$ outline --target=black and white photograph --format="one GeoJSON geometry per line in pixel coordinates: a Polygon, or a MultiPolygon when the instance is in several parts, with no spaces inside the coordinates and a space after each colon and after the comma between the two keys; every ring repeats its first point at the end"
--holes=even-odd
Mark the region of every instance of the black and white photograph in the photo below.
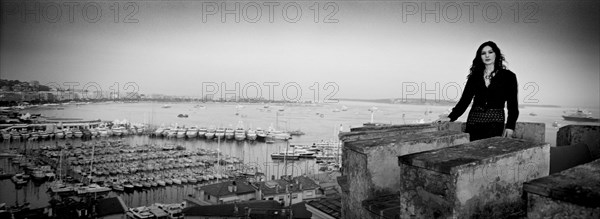
{"type": "Polygon", "coordinates": [[[301,0],[1,0],[0,5],[0,218],[205,219],[257,218],[288,219],[503,218],[600,218],[600,12],[600,2],[591,0],[487,0],[483,1],[407,0],[360,0],[338,1],[301,0]]]}

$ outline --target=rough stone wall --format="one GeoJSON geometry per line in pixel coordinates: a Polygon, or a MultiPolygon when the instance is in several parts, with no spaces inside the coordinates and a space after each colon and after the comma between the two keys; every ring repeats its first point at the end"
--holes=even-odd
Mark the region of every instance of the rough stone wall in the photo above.
{"type": "Polygon", "coordinates": [[[563,146],[574,145],[580,143],[582,143],[588,146],[591,155],[593,159],[600,158],[600,126],[596,125],[568,125],[560,128],[557,134],[556,146],[563,146]]]}
{"type": "Polygon", "coordinates": [[[446,218],[452,216],[455,200],[454,192],[456,189],[453,180],[454,176],[403,164],[400,164],[400,178],[403,182],[400,186],[400,218],[446,218]]]}
{"type": "Polygon", "coordinates": [[[514,137],[518,139],[520,139],[541,142],[545,142],[545,123],[520,122],[517,122],[515,128],[514,133],[514,137]]]}
{"type": "Polygon", "coordinates": [[[461,134],[459,135],[455,135],[445,136],[433,139],[428,139],[416,141],[399,142],[379,147],[372,147],[366,150],[367,160],[367,169],[372,177],[371,179],[373,183],[373,190],[384,193],[393,192],[397,191],[401,183],[399,176],[398,156],[400,156],[447,147],[462,144],[468,142],[468,135],[461,134]]]}
{"type": "Polygon", "coordinates": [[[579,219],[600,218],[600,208],[591,208],[572,204],[567,202],[563,202],[559,200],[554,200],[547,197],[541,196],[535,194],[527,193],[527,218],[531,219],[552,218],[566,218],[579,219]]]}
{"type": "MultiPolygon", "coordinates": [[[[503,218],[518,212],[525,212],[525,201],[522,197],[523,182],[540,177],[548,175],[549,169],[549,145],[543,144],[539,147],[533,147],[507,154],[500,154],[488,159],[481,161],[474,160],[468,164],[452,167],[449,172],[444,173],[411,165],[400,163],[400,186],[401,218],[407,217],[426,218],[469,218],[473,217],[486,218],[503,218]]],[[[445,149],[435,151],[442,157],[445,149]]]]}
{"type": "MultiPolygon", "coordinates": [[[[441,132],[422,133],[412,135],[405,138],[396,136],[398,140],[385,143],[366,146],[344,144],[342,157],[343,161],[343,174],[347,180],[348,194],[342,194],[342,214],[343,218],[369,218],[374,215],[362,208],[362,201],[386,194],[396,193],[401,182],[399,176],[398,156],[462,144],[468,142],[468,134],[451,131],[443,131],[441,132]],[[412,138],[410,137],[420,135],[420,137],[412,138]]],[[[362,140],[358,143],[371,141],[362,140]]]]}
{"type": "Polygon", "coordinates": [[[370,190],[373,186],[370,180],[371,177],[366,170],[367,166],[367,162],[366,155],[344,148],[343,153],[345,158],[343,166],[344,176],[348,177],[347,184],[348,190],[347,190],[341,194],[342,208],[342,218],[346,218],[350,219],[357,218],[357,219],[370,217],[369,213],[363,210],[361,202],[364,198],[362,197],[367,197],[370,190]]]}
{"type": "Polygon", "coordinates": [[[525,213],[525,200],[522,199],[523,193],[523,183],[530,180],[549,175],[549,145],[542,147],[532,148],[502,157],[481,165],[462,167],[456,171],[457,177],[455,178],[456,186],[455,215],[461,218],[476,216],[484,218],[502,218],[513,213],[521,211],[525,213]]]}

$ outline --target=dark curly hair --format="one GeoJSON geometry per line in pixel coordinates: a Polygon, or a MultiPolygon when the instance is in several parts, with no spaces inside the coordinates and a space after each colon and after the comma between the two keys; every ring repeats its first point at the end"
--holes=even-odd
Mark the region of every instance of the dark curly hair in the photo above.
{"type": "Polygon", "coordinates": [[[482,73],[485,69],[485,65],[482,59],[481,58],[481,53],[484,47],[489,46],[491,47],[494,52],[496,56],[494,64],[494,70],[497,71],[502,69],[506,69],[506,68],[505,64],[504,66],[505,58],[498,46],[493,42],[492,41],[488,41],[480,45],[476,52],[476,53],[469,71],[469,75],[467,77],[468,79],[471,75],[476,74],[482,73]]]}

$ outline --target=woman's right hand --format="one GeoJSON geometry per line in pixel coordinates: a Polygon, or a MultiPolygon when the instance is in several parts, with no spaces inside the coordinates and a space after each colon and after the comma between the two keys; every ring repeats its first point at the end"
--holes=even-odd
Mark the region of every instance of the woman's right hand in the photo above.
{"type": "Polygon", "coordinates": [[[450,122],[451,120],[448,116],[447,114],[442,114],[440,115],[439,116],[439,120],[438,118],[435,122],[439,123],[446,122],[450,122]]]}

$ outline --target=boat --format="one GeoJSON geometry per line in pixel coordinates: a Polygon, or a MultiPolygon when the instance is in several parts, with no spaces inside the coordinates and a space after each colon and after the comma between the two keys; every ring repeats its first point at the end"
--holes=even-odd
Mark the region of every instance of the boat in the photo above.
{"type": "Polygon", "coordinates": [[[131,182],[127,181],[128,182],[124,182],[123,185],[125,191],[133,191],[134,187],[134,186],[131,182]]]}
{"type": "Polygon", "coordinates": [[[303,149],[298,149],[300,150],[294,150],[294,153],[298,155],[300,159],[301,158],[316,158],[316,153],[315,151],[311,151],[303,149]]]}
{"type": "MultiPolygon", "coordinates": [[[[178,130],[177,128],[172,128],[166,131],[167,134],[166,137],[169,138],[173,138],[177,136],[178,130]]],[[[164,136],[164,131],[163,134],[164,136]]]]}
{"type": "Polygon", "coordinates": [[[20,186],[28,184],[25,176],[23,173],[17,173],[11,177],[11,179],[15,185],[20,186]]]}
{"type": "Polygon", "coordinates": [[[259,128],[256,129],[257,140],[262,141],[266,140],[267,134],[264,130],[259,127],[259,128]]]}
{"type": "Polygon", "coordinates": [[[157,128],[154,132],[154,136],[158,137],[162,137],[162,133],[166,130],[164,128],[161,127],[157,128]]]}
{"type": "Polygon", "coordinates": [[[76,138],[81,138],[83,136],[83,132],[79,129],[75,129],[73,132],[73,136],[76,138]]]}
{"type": "Polygon", "coordinates": [[[235,131],[234,130],[230,128],[226,128],[225,130],[225,134],[224,134],[226,139],[229,140],[234,139],[235,133],[235,131]]]}
{"type": "Polygon", "coordinates": [[[205,136],[208,130],[206,129],[208,128],[202,127],[198,129],[198,137],[203,138],[205,138],[205,136]]]}
{"type": "Polygon", "coordinates": [[[592,117],[590,112],[585,111],[580,109],[577,109],[575,112],[568,115],[563,115],[564,120],[570,121],[581,122],[596,122],[600,121],[600,119],[598,118],[592,117]]]}
{"type": "Polygon", "coordinates": [[[21,140],[21,133],[14,129],[13,130],[12,129],[10,133],[11,135],[11,139],[14,140],[21,140]]]}
{"type": "Polygon", "coordinates": [[[42,181],[46,179],[46,175],[43,170],[37,169],[36,169],[31,172],[32,176],[33,179],[35,180],[42,181]]]}
{"type": "Polygon", "coordinates": [[[178,114],[178,116],[176,117],[181,118],[187,118],[190,116],[187,114],[178,114]]]}
{"type": "Polygon", "coordinates": [[[54,137],[60,139],[65,138],[65,132],[63,130],[57,129],[59,130],[54,131],[54,137]]]}
{"type": "Polygon", "coordinates": [[[107,137],[109,136],[107,128],[103,127],[102,128],[98,128],[98,135],[101,137],[107,137]]]}
{"type": "Polygon", "coordinates": [[[21,137],[25,140],[29,138],[31,136],[30,132],[26,129],[25,128],[21,130],[20,133],[21,137]]]}
{"type": "Polygon", "coordinates": [[[111,129],[114,136],[120,136],[124,135],[125,129],[126,131],[125,127],[121,126],[113,126],[115,127],[111,127],[113,128],[111,129]]]}
{"type": "Polygon", "coordinates": [[[186,135],[189,138],[194,138],[198,136],[199,132],[198,133],[198,128],[196,127],[191,127],[191,128],[187,130],[186,135]]]}
{"type": "Polygon", "coordinates": [[[252,141],[256,140],[258,136],[257,135],[257,134],[256,130],[252,129],[248,129],[246,132],[246,137],[247,139],[252,141]]]}
{"type": "Polygon", "coordinates": [[[267,138],[269,138],[275,140],[287,140],[291,138],[290,134],[287,133],[282,131],[276,130],[270,130],[267,134],[267,138]]]}
{"type": "Polygon", "coordinates": [[[240,141],[242,141],[246,139],[246,132],[243,128],[239,127],[241,128],[237,128],[234,132],[234,136],[235,140],[240,141]]]}
{"type": "Polygon", "coordinates": [[[2,139],[6,140],[10,140],[11,138],[11,134],[8,132],[2,131],[2,139]]]}
{"type": "Polygon", "coordinates": [[[171,106],[167,104],[166,104],[161,107],[162,108],[171,108],[171,106]]]}
{"type": "Polygon", "coordinates": [[[144,206],[140,206],[142,207],[130,208],[129,210],[135,219],[140,219],[155,218],[153,213],[150,212],[150,209],[144,206]]]}
{"type": "Polygon", "coordinates": [[[89,130],[91,134],[92,137],[96,137],[99,136],[99,129],[97,128],[93,128],[89,130]]]}
{"type": "Polygon", "coordinates": [[[205,138],[207,139],[211,139],[215,137],[216,131],[217,130],[213,127],[209,128],[208,128],[205,134],[205,138]]]}
{"type": "Polygon", "coordinates": [[[179,128],[178,130],[177,128],[176,137],[179,138],[185,138],[187,130],[186,128],[179,128]]]}
{"type": "Polygon", "coordinates": [[[170,219],[182,219],[184,218],[184,214],[183,216],[182,212],[185,207],[185,202],[184,202],[180,204],[156,204],[159,208],[165,211],[170,219]]]}
{"type": "Polygon", "coordinates": [[[56,181],[49,187],[49,191],[55,194],[71,193],[75,192],[75,191],[74,187],[63,183],[59,180],[60,181],[56,181]]]}
{"type": "Polygon", "coordinates": [[[273,153],[271,154],[271,158],[275,160],[275,159],[280,160],[286,159],[289,160],[298,160],[299,158],[298,154],[296,154],[292,152],[281,152],[277,153],[273,153]]]}
{"type": "Polygon", "coordinates": [[[64,132],[65,136],[65,138],[72,138],[73,136],[73,134],[72,130],[68,129],[67,128],[64,132]]]}
{"type": "Polygon", "coordinates": [[[219,139],[223,139],[225,135],[225,129],[220,127],[218,128],[217,128],[215,133],[215,137],[219,139]]]}
{"type": "Polygon", "coordinates": [[[292,130],[294,131],[290,131],[289,134],[291,136],[300,136],[305,134],[306,133],[300,130],[292,130]]]}
{"type": "Polygon", "coordinates": [[[77,194],[81,195],[90,194],[107,192],[111,191],[111,189],[107,187],[97,185],[99,184],[92,183],[92,184],[85,186],[76,187],[75,189],[77,193],[77,194]]]}

